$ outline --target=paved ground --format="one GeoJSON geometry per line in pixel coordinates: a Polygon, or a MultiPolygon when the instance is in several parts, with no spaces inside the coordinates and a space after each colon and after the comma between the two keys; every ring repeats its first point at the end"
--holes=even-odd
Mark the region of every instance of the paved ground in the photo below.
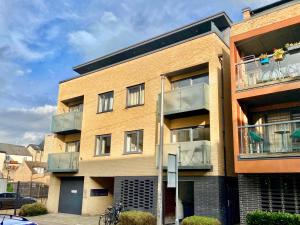
{"type": "MultiPolygon", "coordinates": [[[[49,214],[45,215],[32,217],[27,217],[27,219],[28,219],[35,222],[39,225],[98,225],[98,216],[84,216],[68,214],[49,214]]],[[[13,214],[13,210],[0,210],[0,214],[13,214]]]]}
{"type": "Polygon", "coordinates": [[[40,225],[98,225],[98,216],[83,216],[67,214],[48,214],[46,215],[39,216],[33,217],[28,217],[29,220],[36,222],[40,225]]]}

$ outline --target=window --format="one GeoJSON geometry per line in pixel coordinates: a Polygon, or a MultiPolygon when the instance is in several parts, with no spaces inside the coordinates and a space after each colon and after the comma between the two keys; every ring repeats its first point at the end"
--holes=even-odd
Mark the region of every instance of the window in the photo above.
{"type": "Polygon", "coordinates": [[[127,88],[127,107],[135,106],[144,104],[144,84],[139,84],[141,85],[138,85],[130,87],[127,88]]]}
{"type": "Polygon", "coordinates": [[[202,83],[209,83],[209,79],[208,74],[202,74],[204,75],[199,75],[182,79],[181,80],[173,81],[172,84],[172,88],[173,90],[178,89],[185,87],[194,85],[202,83]]]}
{"type": "Polygon", "coordinates": [[[114,92],[112,91],[110,92],[108,92],[100,94],[99,96],[98,111],[99,113],[104,112],[108,112],[113,110],[113,102],[114,92]]]}
{"type": "Polygon", "coordinates": [[[125,132],[125,152],[128,153],[139,153],[143,151],[143,130],[139,130],[135,131],[131,131],[125,132]]]}
{"type": "Polygon", "coordinates": [[[95,154],[96,156],[103,155],[108,155],[110,154],[111,146],[111,135],[99,135],[101,136],[96,136],[96,147],[95,154]]]}
{"type": "Polygon", "coordinates": [[[75,141],[73,142],[67,142],[66,145],[66,152],[79,152],[80,145],[80,141],[75,141]]]}
{"type": "Polygon", "coordinates": [[[39,174],[43,174],[45,170],[43,167],[35,167],[32,169],[36,172],[35,173],[39,174]]]}
{"type": "Polygon", "coordinates": [[[210,131],[209,127],[205,126],[201,126],[197,127],[187,128],[179,129],[175,129],[171,131],[171,141],[172,143],[181,142],[187,142],[205,140],[210,140],[210,131]]]}
{"type": "Polygon", "coordinates": [[[69,107],[69,112],[82,112],[83,110],[83,104],[81,103],[79,104],[70,104],[69,107]]]}

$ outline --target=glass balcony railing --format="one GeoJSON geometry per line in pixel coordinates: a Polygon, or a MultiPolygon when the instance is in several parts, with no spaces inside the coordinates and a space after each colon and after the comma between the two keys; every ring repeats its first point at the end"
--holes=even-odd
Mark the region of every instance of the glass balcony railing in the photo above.
{"type": "Polygon", "coordinates": [[[164,99],[164,114],[167,115],[185,112],[190,111],[205,109],[205,110],[209,110],[209,85],[205,83],[201,83],[196,85],[185,87],[167,92],[165,92],[164,99]]]}
{"type": "Polygon", "coordinates": [[[243,126],[239,127],[239,135],[240,157],[259,156],[282,156],[282,154],[290,153],[291,154],[300,154],[300,120],[291,121],[270,123],[255,125],[251,125],[243,126]]]}
{"type": "Polygon", "coordinates": [[[79,152],[67,152],[63,153],[53,153],[48,155],[48,171],[51,172],[78,172],[79,166],[79,152]]]}
{"type": "Polygon", "coordinates": [[[82,112],[67,112],[69,113],[65,113],[56,115],[53,116],[52,121],[51,131],[54,133],[62,134],[64,133],[77,132],[81,131],[82,119],[82,112]]]}
{"type": "Polygon", "coordinates": [[[286,53],[282,61],[275,61],[271,54],[269,57],[269,63],[262,65],[259,58],[249,60],[236,64],[237,78],[237,90],[241,90],[279,83],[291,81],[296,79],[300,79],[300,51],[295,51],[291,53],[287,52],[286,53]]]}
{"type": "MultiPolygon", "coordinates": [[[[212,168],[211,161],[211,154],[210,156],[211,150],[210,141],[203,140],[203,141],[184,142],[176,143],[165,144],[164,147],[163,166],[167,168],[168,160],[168,154],[179,154],[179,169],[202,169],[207,170],[212,168]]],[[[159,148],[159,144],[157,147],[157,154],[159,149],[159,148]]]]}

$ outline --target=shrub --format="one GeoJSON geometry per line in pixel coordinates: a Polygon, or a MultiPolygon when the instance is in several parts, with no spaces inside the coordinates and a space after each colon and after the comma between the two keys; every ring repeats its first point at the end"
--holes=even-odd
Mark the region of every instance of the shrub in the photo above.
{"type": "Polygon", "coordinates": [[[156,219],[151,213],[139,211],[125,211],[120,214],[119,222],[120,221],[118,225],[156,225],[156,219]]]}
{"type": "Polygon", "coordinates": [[[39,203],[34,203],[32,204],[27,204],[22,206],[19,213],[20,216],[34,216],[46,214],[48,213],[47,209],[43,204],[39,203]]]}
{"type": "Polygon", "coordinates": [[[273,212],[257,211],[253,211],[255,212],[248,213],[246,217],[246,219],[247,225],[262,225],[260,224],[269,225],[300,225],[300,215],[296,214],[292,214],[280,212],[273,212]]]}
{"type": "Polygon", "coordinates": [[[210,217],[198,216],[190,216],[192,217],[188,217],[183,220],[182,225],[221,225],[221,223],[218,219],[210,217]]]}
{"type": "Polygon", "coordinates": [[[13,184],[12,183],[8,183],[7,186],[7,192],[13,192],[13,184]]]}

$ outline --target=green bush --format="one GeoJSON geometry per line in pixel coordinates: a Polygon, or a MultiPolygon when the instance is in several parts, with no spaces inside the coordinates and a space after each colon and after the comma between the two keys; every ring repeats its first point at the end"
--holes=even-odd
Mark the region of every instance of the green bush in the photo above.
{"type": "Polygon", "coordinates": [[[120,214],[119,223],[118,225],[156,225],[156,219],[151,213],[139,211],[125,211],[120,214]]]}
{"type": "Polygon", "coordinates": [[[221,223],[218,219],[210,217],[198,216],[190,216],[192,217],[188,217],[183,220],[182,225],[221,225],[221,223]]]}
{"type": "Polygon", "coordinates": [[[292,214],[280,212],[273,212],[257,211],[253,211],[255,212],[248,213],[246,217],[246,219],[247,225],[295,225],[300,225],[300,215],[296,214],[292,214]]]}
{"type": "Polygon", "coordinates": [[[13,192],[13,184],[12,183],[8,183],[7,186],[7,192],[13,192]]]}
{"type": "Polygon", "coordinates": [[[27,204],[22,206],[19,213],[20,216],[34,216],[46,214],[48,213],[47,209],[43,204],[39,203],[34,203],[32,204],[27,204]]]}

